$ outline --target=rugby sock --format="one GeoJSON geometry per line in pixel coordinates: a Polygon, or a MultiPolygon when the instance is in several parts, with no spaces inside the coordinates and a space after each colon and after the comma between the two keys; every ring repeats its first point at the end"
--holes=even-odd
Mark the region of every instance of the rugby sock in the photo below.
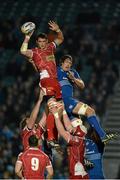
{"type": "Polygon", "coordinates": [[[47,129],[47,140],[50,141],[54,140],[58,140],[58,134],[57,129],[55,124],[55,120],[53,114],[49,113],[46,120],[47,125],[46,123],[47,129]]]}
{"type": "Polygon", "coordinates": [[[96,130],[101,139],[101,140],[105,138],[106,137],[106,133],[105,132],[101,127],[97,118],[94,114],[93,116],[91,116],[87,117],[87,120],[90,125],[96,130]]]}

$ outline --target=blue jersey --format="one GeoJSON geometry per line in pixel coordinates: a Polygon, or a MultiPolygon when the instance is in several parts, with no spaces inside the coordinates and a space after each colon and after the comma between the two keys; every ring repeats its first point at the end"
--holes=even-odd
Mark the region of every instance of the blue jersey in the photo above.
{"type": "Polygon", "coordinates": [[[89,139],[86,139],[86,155],[85,155],[87,159],[91,161],[94,165],[94,168],[93,168],[89,170],[88,171],[88,172],[90,179],[104,179],[103,169],[102,164],[102,153],[98,151],[98,147],[95,142],[89,139]]]}
{"type": "MultiPolygon", "coordinates": [[[[73,85],[72,81],[69,80],[68,76],[66,71],[65,71],[60,67],[58,67],[57,70],[58,79],[62,90],[62,96],[63,98],[68,97],[72,97],[73,95],[73,85]]],[[[80,77],[77,71],[73,69],[70,69],[70,70],[73,74],[75,78],[79,78],[80,80],[80,77]]]]}

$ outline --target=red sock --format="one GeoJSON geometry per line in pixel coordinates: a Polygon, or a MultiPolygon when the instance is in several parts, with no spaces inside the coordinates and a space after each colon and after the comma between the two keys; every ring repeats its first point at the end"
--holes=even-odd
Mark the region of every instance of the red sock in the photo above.
{"type": "Polygon", "coordinates": [[[47,140],[49,141],[54,140],[58,140],[58,132],[56,127],[54,118],[53,114],[49,113],[46,120],[47,126],[46,124],[47,128],[47,140]]]}

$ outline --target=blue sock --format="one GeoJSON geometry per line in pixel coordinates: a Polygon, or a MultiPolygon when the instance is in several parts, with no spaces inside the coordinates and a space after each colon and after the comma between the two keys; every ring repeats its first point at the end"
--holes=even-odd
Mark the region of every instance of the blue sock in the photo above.
{"type": "Polygon", "coordinates": [[[95,129],[99,136],[100,136],[101,140],[105,138],[106,137],[106,133],[105,132],[101,127],[98,120],[97,121],[97,117],[94,115],[87,117],[87,120],[90,125],[95,129]]]}

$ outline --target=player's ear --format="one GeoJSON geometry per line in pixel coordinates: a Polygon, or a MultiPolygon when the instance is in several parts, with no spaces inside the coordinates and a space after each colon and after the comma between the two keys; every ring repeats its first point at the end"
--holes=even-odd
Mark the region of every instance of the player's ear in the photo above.
{"type": "Polygon", "coordinates": [[[38,40],[36,40],[36,44],[38,44],[38,40]]]}

